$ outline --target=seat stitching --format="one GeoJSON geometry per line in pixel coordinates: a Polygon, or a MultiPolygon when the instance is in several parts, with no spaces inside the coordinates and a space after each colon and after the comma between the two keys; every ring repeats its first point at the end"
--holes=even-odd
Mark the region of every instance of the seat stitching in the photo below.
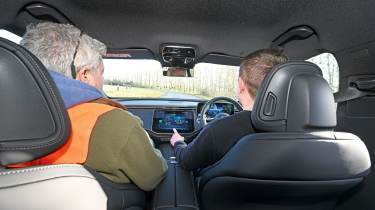
{"type": "Polygon", "coordinates": [[[2,172],[0,172],[0,176],[3,176],[17,174],[33,172],[46,170],[48,169],[57,168],[74,167],[80,168],[83,166],[66,165],[54,165],[52,166],[47,166],[35,168],[27,169],[18,170],[14,171],[2,172]]]}

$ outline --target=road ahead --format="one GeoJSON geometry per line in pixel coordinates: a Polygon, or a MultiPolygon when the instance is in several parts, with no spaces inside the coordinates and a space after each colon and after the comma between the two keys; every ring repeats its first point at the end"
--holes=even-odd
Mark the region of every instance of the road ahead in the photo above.
{"type": "Polygon", "coordinates": [[[187,94],[179,93],[171,91],[169,91],[167,92],[163,95],[162,94],[161,98],[172,98],[187,99],[191,99],[195,100],[196,99],[201,99],[199,98],[198,97],[187,94]]]}

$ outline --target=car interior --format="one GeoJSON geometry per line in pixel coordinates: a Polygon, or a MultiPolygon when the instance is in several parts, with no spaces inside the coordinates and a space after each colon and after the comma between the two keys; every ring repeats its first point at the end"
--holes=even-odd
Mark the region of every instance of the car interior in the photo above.
{"type": "MultiPolygon", "coordinates": [[[[87,166],[72,164],[48,165],[9,169],[7,165],[30,161],[51,153],[66,143],[70,133],[70,120],[59,92],[47,70],[36,56],[16,43],[0,36],[0,209],[58,209],[197,210],[259,209],[264,210],[375,210],[375,201],[371,198],[375,191],[375,176],[371,170],[371,159],[374,154],[375,144],[371,142],[374,137],[375,113],[375,73],[374,69],[375,51],[374,1],[328,1],[288,0],[284,1],[262,0],[215,1],[129,0],[99,1],[70,0],[58,1],[6,0],[0,2],[0,29],[22,37],[28,24],[46,21],[71,24],[107,45],[108,51],[105,57],[105,71],[110,71],[104,92],[110,98],[127,107],[130,112],[142,120],[144,128],[168,163],[166,178],[153,191],[144,192],[135,185],[114,183],[87,166]],[[181,167],[169,142],[175,128],[190,142],[210,123],[242,111],[243,107],[233,95],[227,94],[225,84],[237,82],[238,68],[243,58],[250,53],[261,48],[279,49],[289,56],[290,61],[273,68],[263,81],[257,93],[250,122],[257,132],[240,139],[221,160],[210,166],[197,171],[190,171],[181,167]],[[322,67],[306,60],[323,53],[330,53],[335,59],[339,68],[337,79],[337,90],[333,90],[322,67]],[[138,73],[128,73],[129,77],[139,78],[142,82],[137,86],[130,81],[120,81],[111,75],[124,75],[110,65],[112,61],[130,62],[126,68],[133,67],[138,73]],[[214,87],[218,92],[209,96],[202,90],[193,97],[182,92],[168,90],[170,84],[183,86],[193,93],[196,84],[214,87]],[[226,73],[221,82],[207,78],[209,68],[206,64],[230,67],[232,73],[226,73]],[[160,68],[160,72],[140,71],[137,62],[155,62],[160,68]],[[130,96],[111,95],[110,90],[130,92],[134,90],[156,95],[130,96]],[[206,80],[191,82],[202,75],[206,80]],[[149,82],[160,89],[151,90],[149,82]],[[203,64],[203,73],[195,68],[203,64]]],[[[213,68],[213,72],[224,72],[213,68]]]]}

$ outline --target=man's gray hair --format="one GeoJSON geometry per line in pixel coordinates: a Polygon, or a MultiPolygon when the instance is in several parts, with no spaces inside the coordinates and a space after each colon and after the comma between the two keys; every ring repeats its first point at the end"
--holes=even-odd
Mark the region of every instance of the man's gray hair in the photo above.
{"type": "Polygon", "coordinates": [[[72,78],[71,71],[71,65],[76,48],[79,43],[79,46],[74,63],[77,71],[83,67],[87,67],[91,70],[97,69],[101,63],[102,57],[106,52],[106,46],[101,42],[85,34],[80,37],[81,31],[74,26],[67,24],[60,24],[49,22],[44,22],[37,24],[31,24],[27,26],[27,29],[20,43],[23,46],[39,58],[46,68],[60,73],[72,78]]]}

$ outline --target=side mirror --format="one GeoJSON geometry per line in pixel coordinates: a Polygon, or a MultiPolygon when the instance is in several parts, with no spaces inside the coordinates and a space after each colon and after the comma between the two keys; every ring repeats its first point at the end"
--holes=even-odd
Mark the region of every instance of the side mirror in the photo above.
{"type": "Polygon", "coordinates": [[[174,77],[193,77],[193,69],[186,68],[174,67],[168,67],[163,70],[163,76],[174,77]]]}

